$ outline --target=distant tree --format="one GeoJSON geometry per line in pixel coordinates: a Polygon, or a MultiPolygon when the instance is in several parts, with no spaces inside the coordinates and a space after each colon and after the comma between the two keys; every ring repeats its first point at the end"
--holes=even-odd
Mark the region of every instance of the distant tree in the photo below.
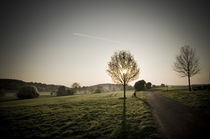
{"type": "Polygon", "coordinates": [[[152,83],[151,82],[147,82],[146,84],[146,88],[149,89],[151,89],[152,83]]]}
{"type": "Polygon", "coordinates": [[[108,71],[107,69],[108,74],[109,74],[114,82],[118,84],[123,84],[124,90],[124,100],[126,97],[125,92],[125,88],[128,83],[137,79],[139,75],[139,69],[137,64],[134,58],[131,54],[130,52],[126,51],[118,51],[120,52],[115,52],[113,56],[112,55],[111,60],[108,64],[108,71]]]}
{"type": "Polygon", "coordinates": [[[79,83],[76,82],[72,84],[72,88],[80,88],[81,87],[79,83]]]}
{"type": "Polygon", "coordinates": [[[199,63],[199,59],[196,57],[195,52],[196,52],[195,49],[190,48],[190,46],[184,46],[180,48],[180,53],[176,58],[176,62],[174,64],[174,70],[179,73],[180,76],[183,77],[188,77],[188,83],[189,91],[191,91],[191,87],[190,78],[198,73],[199,73],[200,69],[199,63]]]}
{"type": "Polygon", "coordinates": [[[65,86],[60,86],[57,91],[57,93],[56,91],[57,96],[63,96],[67,94],[66,91],[66,90],[65,86]]]}
{"type": "Polygon", "coordinates": [[[161,83],[160,87],[165,87],[165,84],[161,83]]]}
{"type": "Polygon", "coordinates": [[[141,81],[137,81],[134,85],[135,90],[137,91],[141,91],[145,89],[145,84],[147,83],[143,80],[139,80],[141,81]]]}

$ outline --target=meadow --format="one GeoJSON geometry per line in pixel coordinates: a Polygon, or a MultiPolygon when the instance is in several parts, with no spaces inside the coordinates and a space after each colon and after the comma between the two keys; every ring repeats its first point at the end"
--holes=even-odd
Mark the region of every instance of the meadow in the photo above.
{"type": "Polygon", "coordinates": [[[188,91],[188,87],[186,86],[174,86],[176,87],[172,87],[166,88],[168,87],[160,88],[153,89],[153,91],[157,91],[161,93],[163,95],[174,100],[179,102],[188,106],[199,110],[209,115],[210,115],[210,91],[208,90],[202,90],[192,91],[188,91]]]}
{"type": "Polygon", "coordinates": [[[159,134],[156,129],[149,106],[146,101],[145,92],[137,92],[137,98],[132,97],[133,91],[128,91],[126,101],[122,100],[123,93],[119,91],[118,92],[114,92],[95,94],[91,94],[67,96],[50,96],[48,92],[40,92],[41,96],[38,98],[23,100],[16,99],[13,92],[8,93],[5,97],[0,99],[0,128],[1,136],[8,138],[160,138],[159,134]]]}

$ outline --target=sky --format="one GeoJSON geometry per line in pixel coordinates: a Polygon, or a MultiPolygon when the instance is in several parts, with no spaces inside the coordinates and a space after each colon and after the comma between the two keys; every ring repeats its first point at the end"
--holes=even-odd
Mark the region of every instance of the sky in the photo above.
{"type": "Polygon", "coordinates": [[[167,0],[169,1],[133,0],[125,1],[121,0],[111,1],[72,0],[66,1],[61,0],[57,1],[35,1],[1,1],[0,46],[0,78],[7,78],[18,79],[26,81],[39,82],[50,84],[56,84],[70,86],[75,82],[79,82],[82,86],[86,86],[104,83],[114,83],[106,71],[108,67],[107,65],[115,51],[123,50],[127,50],[131,52],[140,68],[140,75],[138,80],[144,80],[157,85],[163,83],[171,85],[183,85],[187,84],[187,79],[179,77],[177,73],[173,70],[173,65],[181,47],[185,45],[189,45],[196,49],[196,53],[200,60],[201,72],[192,78],[192,84],[210,83],[210,58],[209,54],[210,50],[210,5],[205,1],[167,0]]]}

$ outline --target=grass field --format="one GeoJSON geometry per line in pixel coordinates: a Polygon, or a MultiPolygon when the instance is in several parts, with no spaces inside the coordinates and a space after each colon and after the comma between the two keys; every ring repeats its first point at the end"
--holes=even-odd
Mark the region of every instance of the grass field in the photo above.
{"type": "Polygon", "coordinates": [[[96,94],[53,97],[48,95],[48,93],[42,95],[38,98],[25,100],[18,100],[13,96],[7,96],[0,100],[0,128],[1,136],[4,136],[8,138],[33,138],[37,137],[50,138],[138,138],[159,138],[159,135],[154,124],[150,110],[145,100],[145,92],[137,92],[138,98],[133,98],[132,95],[133,91],[127,93],[126,104],[121,97],[123,96],[122,92],[115,92],[96,94]]]}
{"type": "Polygon", "coordinates": [[[210,115],[210,92],[209,90],[205,90],[193,91],[189,92],[187,87],[169,87],[167,92],[167,88],[158,88],[154,91],[158,91],[163,95],[175,100],[191,107],[200,109],[202,111],[205,113],[210,115]]]}

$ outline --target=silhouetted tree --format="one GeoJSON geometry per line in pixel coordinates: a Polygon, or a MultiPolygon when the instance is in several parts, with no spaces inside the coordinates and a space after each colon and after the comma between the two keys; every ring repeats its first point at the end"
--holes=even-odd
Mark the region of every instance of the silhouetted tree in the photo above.
{"type": "Polygon", "coordinates": [[[147,82],[146,84],[146,88],[149,89],[151,89],[152,83],[151,82],[147,82]]]}
{"type": "Polygon", "coordinates": [[[123,84],[124,90],[124,99],[126,98],[125,93],[125,87],[128,83],[137,79],[139,75],[139,69],[137,64],[134,58],[131,54],[130,52],[121,50],[123,51],[115,52],[114,54],[111,58],[111,60],[108,64],[108,69],[107,71],[111,77],[114,82],[119,84],[123,84]]]}
{"type": "Polygon", "coordinates": [[[161,83],[160,87],[165,87],[165,84],[161,83]]]}
{"type": "Polygon", "coordinates": [[[176,58],[176,62],[174,64],[174,70],[179,73],[180,76],[182,77],[186,77],[186,76],[188,77],[189,91],[191,91],[191,87],[190,78],[198,73],[199,73],[200,69],[199,64],[199,59],[196,57],[195,52],[196,52],[195,49],[190,48],[190,46],[184,46],[180,48],[180,53],[176,58]]]}
{"type": "Polygon", "coordinates": [[[72,88],[80,88],[81,87],[79,83],[76,82],[72,84],[72,88]]]}
{"type": "Polygon", "coordinates": [[[143,80],[139,80],[141,81],[137,81],[134,85],[135,91],[141,91],[145,89],[145,84],[147,83],[143,80]]]}

